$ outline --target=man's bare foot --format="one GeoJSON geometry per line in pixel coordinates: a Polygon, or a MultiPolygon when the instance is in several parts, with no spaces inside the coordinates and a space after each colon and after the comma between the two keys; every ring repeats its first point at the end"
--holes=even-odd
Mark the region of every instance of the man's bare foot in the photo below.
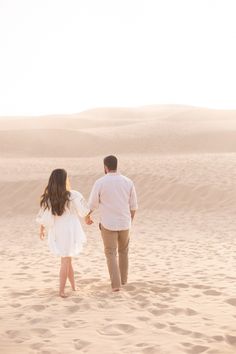
{"type": "Polygon", "coordinates": [[[67,298],[68,297],[64,292],[60,292],[59,295],[59,296],[63,298],[67,298]]]}
{"type": "Polygon", "coordinates": [[[114,288],[113,287],[112,292],[116,292],[120,291],[120,288],[114,288]]]}

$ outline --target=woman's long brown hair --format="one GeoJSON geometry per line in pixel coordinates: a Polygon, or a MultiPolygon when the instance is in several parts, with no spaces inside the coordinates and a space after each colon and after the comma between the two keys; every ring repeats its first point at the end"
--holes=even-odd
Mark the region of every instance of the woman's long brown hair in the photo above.
{"type": "Polygon", "coordinates": [[[40,206],[46,209],[51,209],[52,214],[60,216],[64,213],[66,207],[69,203],[70,192],[66,189],[67,176],[67,172],[63,169],[56,169],[51,172],[48,184],[44,192],[41,197],[40,206]]]}

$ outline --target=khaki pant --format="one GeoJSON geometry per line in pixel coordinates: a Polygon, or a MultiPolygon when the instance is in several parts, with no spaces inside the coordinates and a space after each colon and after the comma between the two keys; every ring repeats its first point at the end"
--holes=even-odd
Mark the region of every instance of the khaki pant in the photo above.
{"type": "Polygon", "coordinates": [[[129,239],[129,230],[116,231],[106,230],[101,224],[101,232],[103,240],[104,246],[104,251],[106,256],[108,269],[110,274],[111,284],[112,288],[120,288],[121,284],[125,284],[127,282],[128,272],[128,261],[129,239]],[[118,251],[119,257],[117,257],[117,249],[118,251]]]}

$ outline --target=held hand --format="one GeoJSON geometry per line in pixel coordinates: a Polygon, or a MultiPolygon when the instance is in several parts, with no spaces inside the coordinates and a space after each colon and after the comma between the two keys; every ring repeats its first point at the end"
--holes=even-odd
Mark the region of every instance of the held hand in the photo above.
{"type": "Polygon", "coordinates": [[[89,225],[93,224],[93,221],[90,217],[90,215],[87,215],[85,218],[85,222],[88,226],[89,225]]]}

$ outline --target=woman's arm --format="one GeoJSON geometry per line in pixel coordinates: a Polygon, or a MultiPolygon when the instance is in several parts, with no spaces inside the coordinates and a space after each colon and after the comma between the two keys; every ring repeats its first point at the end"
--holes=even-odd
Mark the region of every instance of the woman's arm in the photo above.
{"type": "Polygon", "coordinates": [[[91,212],[89,208],[87,203],[81,193],[80,193],[76,191],[71,191],[73,192],[73,196],[72,203],[73,203],[76,210],[80,217],[83,217],[88,225],[91,225],[93,222],[90,217],[91,212]]]}

